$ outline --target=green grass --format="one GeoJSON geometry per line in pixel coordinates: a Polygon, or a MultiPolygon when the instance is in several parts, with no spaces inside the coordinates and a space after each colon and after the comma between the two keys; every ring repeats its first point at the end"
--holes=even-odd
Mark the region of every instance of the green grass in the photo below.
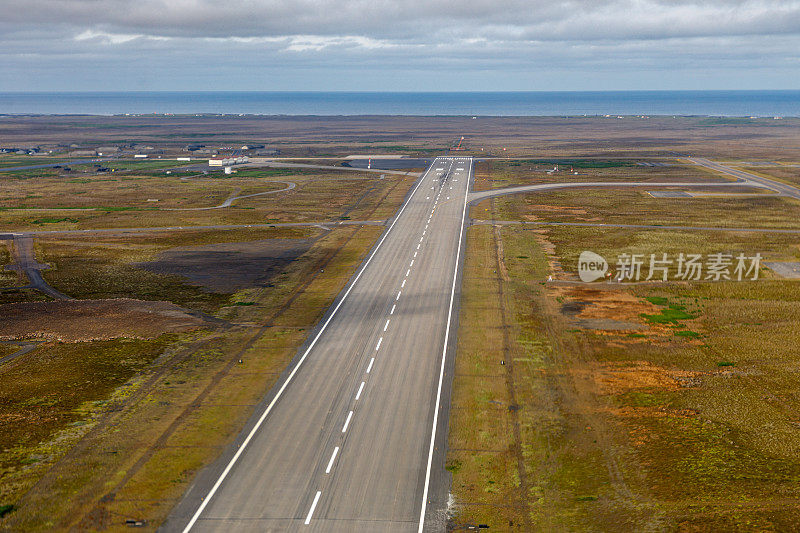
{"type": "Polygon", "coordinates": [[[696,317],[679,308],[674,308],[670,307],[662,310],[659,314],[650,314],[642,313],[639,315],[650,323],[659,324],[672,324],[677,325],[682,320],[692,319],[696,317]]]}
{"type": "Polygon", "coordinates": [[[63,222],[76,223],[80,221],[77,219],[65,217],[60,218],[48,217],[45,217],[34,220],[33,223],[39,225],[44,224],[51,224],[63,222]]]}

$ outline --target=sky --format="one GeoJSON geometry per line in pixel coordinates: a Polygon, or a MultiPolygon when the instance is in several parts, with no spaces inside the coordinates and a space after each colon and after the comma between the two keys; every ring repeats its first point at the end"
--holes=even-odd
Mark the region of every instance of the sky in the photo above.
{"type": "Polygon", "coordinates": [[[392,91],[645,90],[700,89],[800,89],[800,0],[675,0],[458,0],[91,0],[0,0],[0,91],[235,90],[392,91]]]}

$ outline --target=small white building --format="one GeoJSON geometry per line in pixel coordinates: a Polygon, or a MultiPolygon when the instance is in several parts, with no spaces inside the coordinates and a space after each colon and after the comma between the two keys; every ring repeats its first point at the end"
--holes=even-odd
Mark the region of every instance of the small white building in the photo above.
{"type": "Polygon", "coordinates": [[[224,167],[231,166],[237,164],[247,163],[250,159],[246,156],[217,156],[209,159],[209,166],[215,166],[224,167]]]}

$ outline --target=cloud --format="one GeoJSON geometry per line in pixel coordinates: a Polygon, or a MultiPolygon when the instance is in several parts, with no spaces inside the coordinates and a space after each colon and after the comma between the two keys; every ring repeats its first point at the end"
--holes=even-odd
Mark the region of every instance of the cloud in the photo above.
{"type": "MultiPolygon", "coordinates": [[[[219,87],[222,69],[199,72],[211,65],[225,65],[225,78],[245,80],[256,70],[272,73],[268,83],[279,84],[295,79],[312,80],[315,72],[348,71],[353,89],[362,86],[376,70],[384,73],[386,88],[398,87],[397,80],[409,75],[459,69],[471,72],[474,79],[483,79],[483,87],[516,88],[560,76],[571,84],[575,82],[564,73],[583,73],[589,88],[596,86],[589,78],[627,80],[619,74],[640,71],[683,73],[687,76],[729,68],[731,79],[770,67],[787,79],[800,79],[800,0],[507,0],[501,4],[494,0],[228,0],[224,3],[202,0],[29,0],[21,10],[17,1],[0,0],[0,66],[8,73],[0,89],[14,87],[14,81],[50,77],[49,70],[74,70],[73,83],[81,76],[92,79],[91,65],[103,65],[106,72],[120,71],[122,64],[154,69],[170,64],[169,77],[219,87]]],[[[110,76],[102,83],[125,83],[126,76],[110,76]]],[[[647,83],[660,83],[654,74],[647,83]]],[[[432,77],[424,83],[440,84],[432,77]]]]}

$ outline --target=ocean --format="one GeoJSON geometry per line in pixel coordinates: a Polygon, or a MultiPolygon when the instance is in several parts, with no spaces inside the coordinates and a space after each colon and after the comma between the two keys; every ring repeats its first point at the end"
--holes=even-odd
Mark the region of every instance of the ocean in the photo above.
{"type": "Polygon", "coordinates": [[[324,115],[513,116],[640,115],[695,115],[737,117],[800,117],[800,90],[779,91],[618,91],[596,92],[36,92],[30,93],[0,92],[0,114],[86,114],[105,115],[163,113],[183,114],[324,115]]]}

